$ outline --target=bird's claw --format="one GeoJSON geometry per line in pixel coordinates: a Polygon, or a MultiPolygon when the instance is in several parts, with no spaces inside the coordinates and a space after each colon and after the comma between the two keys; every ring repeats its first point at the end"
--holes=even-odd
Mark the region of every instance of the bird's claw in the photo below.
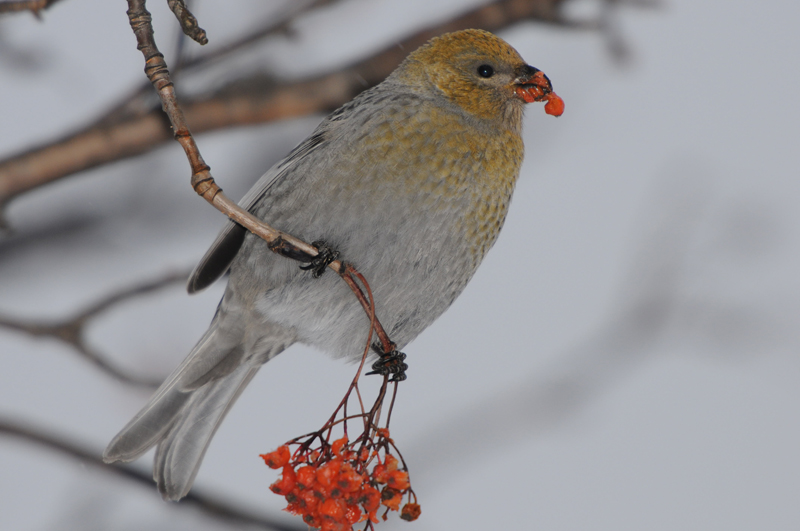
{"type": "Polygon", "coordinates": [[[318,250],[318,254],[306,265],[300,266],[301,270],[307,270],[311,271],[314,278],[319,278],[325,271],[328,265],[338,259],[340,253],[331,247],[324,240],[318,240],[311,243],[318,250]]]}
{"type": "Polygon", "coordinates": [[[386,376],[391,375],[390,381],[397,382],[405,380],[407,376],[405,372],[409,366],[403,361],[407,358],[405,354],[393,348],[389,353],[384,353],[380,349],[373,347],[373,349],[379,352],[381,357],[372,366],[372,371],[365,374],[369,375],[378,374],[386,376]]]}

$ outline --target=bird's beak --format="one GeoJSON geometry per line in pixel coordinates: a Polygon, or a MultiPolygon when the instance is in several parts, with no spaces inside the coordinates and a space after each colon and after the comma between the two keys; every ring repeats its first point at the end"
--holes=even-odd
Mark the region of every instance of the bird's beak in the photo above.
{"type": "Polygon", "coordinates": [[[513,83],[515,94],[526,103],[542,101],[547,101],[545,111],[549,114],[559,116],[563,113],[564,101],[552,91],[552,84],[548,77],[540,70],[528,65],[524,65],[516,71],[517,76],[513,83]]]}

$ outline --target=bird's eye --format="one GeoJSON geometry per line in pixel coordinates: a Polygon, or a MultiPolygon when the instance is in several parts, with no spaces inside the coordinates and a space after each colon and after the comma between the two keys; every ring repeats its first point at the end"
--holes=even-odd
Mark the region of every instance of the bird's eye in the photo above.
{"type": "Polygon", "coordinates": [[[480,76],[484,78],[488,78],[492,77],[494,73],[494,69],[489,65],[484,64],[478,67],[477,71],[480,76]]]}

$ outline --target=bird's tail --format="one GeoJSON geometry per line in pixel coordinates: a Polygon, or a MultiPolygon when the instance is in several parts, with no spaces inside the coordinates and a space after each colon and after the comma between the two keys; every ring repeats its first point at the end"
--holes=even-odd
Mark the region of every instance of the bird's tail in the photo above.
{"type": "MultiPolygon", "coordinates": [[[[158,444],[153,474],[164,499],[177,500],[188,494],[211,439],[228,411],[260,367],[260,363],[251,363],[244,360],[240,334],[225,333],[217,324],[216,320],[190,354],[166,380],[142,409],[109,444],[102,458],[107,462],[132,461],[154,446],[158,444]]],[[[262,356],[262,363],[289,346],[281,342],[266,356],[262,356]]]]}
{"type": "Polygon", "coordinates": [[[154,463],[153,476],[163,497],[169,500],[177,500],[188,494],[210,442],[217,429],[230,408],[258,370],[257,366],[242,365],[226,376],[207,384],[192,392],[181,411],[158,444],[154,463]]]}

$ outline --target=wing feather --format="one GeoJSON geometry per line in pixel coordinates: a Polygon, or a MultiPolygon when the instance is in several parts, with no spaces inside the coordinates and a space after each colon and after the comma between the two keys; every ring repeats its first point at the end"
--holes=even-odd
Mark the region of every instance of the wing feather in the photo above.
{"type": "MultiPolygon", "coordinates": [[[[247,231],[240,225],[229,219],[209,249],[192,272],[188,280],[187,289],[190,294],[201,291],[219,279],[229,268],[244,240],[247,231]]],[[[264,174],[239,202],[240,206],[246,210],[252,212],[252,208],[264,197],[272,186],[284,178],[298,162],[320,147],[325,144],[326,130],[326,121],[321,124],[313,134],[302,142],[286,157],[280,161],[264,174]]]]}

